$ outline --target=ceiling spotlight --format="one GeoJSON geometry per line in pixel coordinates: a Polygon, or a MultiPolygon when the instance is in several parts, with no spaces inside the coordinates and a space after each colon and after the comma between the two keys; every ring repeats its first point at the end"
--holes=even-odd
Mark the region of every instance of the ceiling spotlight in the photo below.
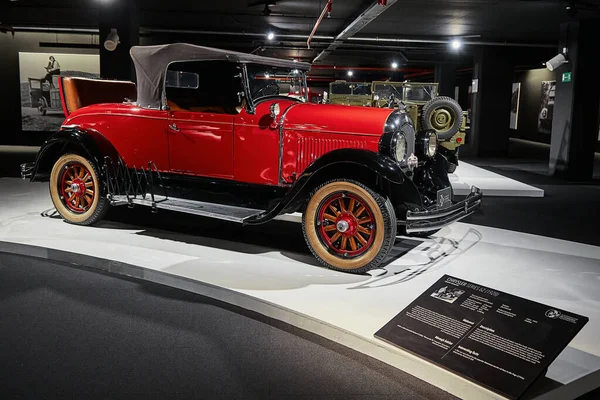
{"type": "Polygon", "coordinates": [[[267,39],[271,41],[275,38],[275,34],[273,32],[269,32],[267,36],[267,39]]]}
{"type": "Polygon", "coordinates": [[[270,74],[268,73],[266,73],[265,76],[266,79],[269,79],[270,78],[270,74]]]}
{"type": "Polygon", "coordinates": [[[263,15],[268,17],[272,12],[272,10],[270,8],[268,3],[266,4],[265,5],[265,6],[263,10],[263,15]]]}
{"type": "Polygon", "coordinates": [[[459,50],[462,46],[463,44],[461,40],[457,39],[453,39],[451,42],[451,45],[452,49],[457,50],[459,50]]]}
{"type": "Polygon", "coordinates": [[[298,62],[298,60],[297,59],[293,59],[293,62],[298,62]]]}
{"type": "Polygon", "coordinates": [[[120,39],[118,35],[117,29],[111,29],[104,43],[104,46],[107,51],[112,51],[116,50],[117,47],[120,42],[120,39]]]}
{"type": "Polygon", "coordinates": [[[347,73],[348,76],[351,77],[353,76],[353,71],[349,70],[347,73]]]}
{"type": "Polygon", "coordinates": [[[399,68],[397,67],[399,66],[397,62],[393,62],[391,65],[393,69],[399,68]]]}

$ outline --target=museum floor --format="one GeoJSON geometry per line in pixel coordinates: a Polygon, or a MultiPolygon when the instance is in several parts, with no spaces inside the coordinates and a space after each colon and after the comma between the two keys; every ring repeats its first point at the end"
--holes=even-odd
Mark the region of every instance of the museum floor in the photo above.
{"type": "MultiPolygon", "coordinates": [[[[2,254],[0,263],[3,279],[0,283],[0,308],[4,319],[0,333],[0,352],[15,363],[0,381],[13,394],[16,388],[37,388],[38,392],[22,392],[24,397],[51,395],[119,398],[137,394],[139,398],[176,396],[182,398],[363,398],[367,399],[442,398],[451,396],[388,365],[283,322],[213,300],[171,288],[53,262],[2,254]]],[[[174,265],[203,253],[217,272],[248,258],[248,268],[281,265],[281,270],[270,276],[263,275],[263,288],[250,280],[243,285],[251,291],[261,291],[267,283],[280,289],[267,290],[266,296],[277,296],[277,291],[302,292],[306,287],[284,287],[294,270],[305,286],[322,286],[332,293],[340,286],[360,286],[365,279],[348,276],[336,277],[311,264],[299,229],[287,222],[276,222],[269,228],[243,229],[235,225],[165,213],[151,218],[146,210],[115,209],[100,229],[89,232],[63,225],[60,220],[39,217],[40,204],[23,214],[6,208],[25,201],[29,189],[16,180],[1,179],[0,223],[4,240],[39,246],[45,244],[40,232],[56,232],[57,236],[46,241],[51,248],[100,254],[109,252],[125,236],[136,242],[135,252],[151,244],[155,253],[126,255],[122,258],[163,259],[168,263],[170,254],[160,254],[159,246],[188,248],[170,262],[174,265]],[[95,250],[85,244],[104,232],[114,232],[95,250]],[[56,244],[61,234],[71,242],[56,244]],[[31,230],[38,225],[40,234],[31,230]]],[[[545,198],[486,197],[483,211],[458,225],[451,236],[474,230],[484,239],[464,241],[482,247],[462,261],[474,260],[481,251],[492,256],[494,265],[514,257],[515,264],[531,263],[532,273],[541,269],[539,263],[557,262],[582,273],[600,259],[594,248],[545,238],[555,238],[597,246],[600,242],[596,227],[600,224],[599,204],[592,200],[600,188],[598,184],[568,184],[527,168],[517,168],[504,160],[469,160],[469,162],[544,190],[545,198]],[[542,235],[534,237],[516,233],[506,236],[504,230],[542,235]]],[[[523,288],[532,288],[532,297],[548,302],[567,301],[572,309],[578,303],[563,295],[567,288],[559,284],[547,284],[554,298],[531,282],[523,282],[523,288]]],[[[532,277],[526,270],[506,263],[506,271],[476,272],[483,279],[515,281],[532,277]]],[[[0,158],[6,175],[14,175],[14,162],[26,162],[32,151],[25,149],[20,153],[0,158]]],[[[594,308],[600,299],[586,291],[577,294],[588,295],[580,306],[594,308]]],[[[568,271],[547,269],[546,275],[574,279],[568,271]]],[[[401,244],[408,253],[420,246],[405,239],[401,244]]],[[[575,347],[592,353],[589,337],[575,347]]],[[[386,295],[393,295],[404,275],[400,275],[386,295]]],[[[456,260],[447,269],[466,272],[456,260]]],[[[579,277],[571,282],[580,290],[585,281],[579,277]]],[[[35,192],[42,196],[46,193],[41,184],[35,192]]],[[[223,287],[231,287],[232,282],[222,281],[223,287]]],[[[589,310],[581,313],[592,317],[589,310]]],[[[528,160],[529,167],[537,162],[528,160]]]]}

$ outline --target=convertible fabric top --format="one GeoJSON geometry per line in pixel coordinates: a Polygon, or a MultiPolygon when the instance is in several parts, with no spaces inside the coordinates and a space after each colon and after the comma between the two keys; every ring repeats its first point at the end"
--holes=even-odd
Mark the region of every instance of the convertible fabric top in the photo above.
{"type": "Polygon", "coordinates": [[[172,62],[185,61],[226,61],[242,63],[253,63],[271,66],[296,69],[306,71],[310,69],[310,64],[265,57],[249,54],[182,43],[153,46],[135,46],[131,48],[130,53],[135,66],[137,78],[137,102],[140,106],[158,108],[162,105],[167,68],[172,62]]]}

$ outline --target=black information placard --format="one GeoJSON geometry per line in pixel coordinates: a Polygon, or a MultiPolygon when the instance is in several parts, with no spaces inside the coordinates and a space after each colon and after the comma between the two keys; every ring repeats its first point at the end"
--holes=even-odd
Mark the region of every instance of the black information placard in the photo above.
{"type": "Polygon", "coordinates": [[[588,318],[518,297],[457,278],[445,275],[374,335],[505,396],[516,399],[537,379],[588,321],[588,318]]]}

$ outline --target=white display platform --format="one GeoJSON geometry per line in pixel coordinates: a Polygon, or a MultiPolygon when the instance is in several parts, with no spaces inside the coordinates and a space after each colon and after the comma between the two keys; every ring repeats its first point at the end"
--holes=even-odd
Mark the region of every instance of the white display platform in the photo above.
{"type": "MultiPolygon", "coordinates": [[[[497,229],[458,223],[444,229],[434,239],[420,240],[409,252],[382,269],[363,276],[335,272],[318,266],[309,253],[293,254],[273,248],[229,242],[221,240],[148,229],[111,222],[102,223],[96,227],[80,227],[66,224],[62,220],[42,217],[39,213],[52,207],[46,184],[31,184],[14,179],[0,179],[0,251],[29,255],[98,268],[198,293],[260,313],[317,334],[383,361],[457,396],[467,399],[497,399],[503,397],[375,338],[374,333],[442,276],[447,274],[589,317],[590,321],[551,366],[536,392],[540,399],[573,399],[600,386],[600,343],[597,338],[600,331],[600,248],[587,245],[497,229]]],[[[296,223],[283,224],[285,229],[301,229],[296,223]]],[[[400,239],[402,247],[414,239],[400,239]]]]}
{"type": "Polygon", "coordinates": [[[476,186],[482,189],[484,196],[521,197],[544,197],[544,191],[540,189],[486,170],[464,162],[459,160],[459,165],[454,174],[450,174],[450,180],[455,194],[460,195],[469,195],[471,186],[476,186]]]}

